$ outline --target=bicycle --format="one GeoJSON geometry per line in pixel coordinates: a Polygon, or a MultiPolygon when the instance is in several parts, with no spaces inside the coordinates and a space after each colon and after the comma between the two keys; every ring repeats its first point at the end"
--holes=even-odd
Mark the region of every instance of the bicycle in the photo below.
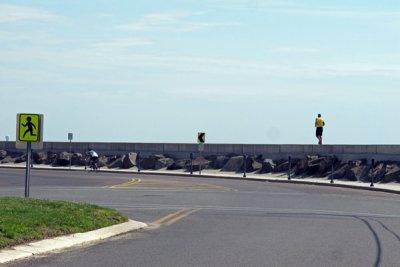
{"type": "Polygon", "coordinates": [[[92,171],[97,172],[100,168],[98,164],[98,158],[86,157],[85,164],[86,162],[85,166],[85,170],[90,171],[88,172],[92,171]]]}

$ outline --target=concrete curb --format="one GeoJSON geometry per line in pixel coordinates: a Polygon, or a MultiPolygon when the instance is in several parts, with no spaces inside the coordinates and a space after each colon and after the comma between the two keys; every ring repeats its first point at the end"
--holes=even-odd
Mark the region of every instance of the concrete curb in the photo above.
{"type": "Polygon", "coordinates": [[[47,253],[69,248],[76,246],[88,244],[89,243],[98,241],[115,236],[132,231],[144,228],[148,226],[146,223],[130,220],[128,222],[99,229],[83,233],[79,233],[47,239],[13,247],[14,248],[0,250],[0,264],[8,263],[9,262],[47,253]]]}
{"type": "MultiPolygon", "coordinates": [[[[168,176],[191,177],[202,178],[225,179],[233,180],[254,181],[260,182],[283,183],[287,183],[308,185],[323,186],[327,186],[345,188],[360,190],[364,190],[382,192],[396,194],[400,194],[400,188],[398,189],[380,188],[375,186],[369,188],[368,183],[357,185],[352,184],[336,183],[331,184],[328,180],[326,182],[316,181],[302,180],[294,178],[290,180],[285,180],[277,178],[259,177],[261,178],[249,177],[244,178],[240,176],[219,175],[205,174],[200,175],[198,174],[181,173],[170,171],[159,172],[155,171],[140,171],[140,172],[132,170],[106,170],[100,170],[97,172],[104,173],[113,173],[132,174],[151,175],[168,176]]],[[[71,169],[59,167],[40,167],[38,168],[34,168],[32,169],[41,170],[64,171],[85,171],[81,169],[71,169]]],[[[25,166],[1,166],[0,164],[0,168],[21,169],[25,169],[25,166]]]]}

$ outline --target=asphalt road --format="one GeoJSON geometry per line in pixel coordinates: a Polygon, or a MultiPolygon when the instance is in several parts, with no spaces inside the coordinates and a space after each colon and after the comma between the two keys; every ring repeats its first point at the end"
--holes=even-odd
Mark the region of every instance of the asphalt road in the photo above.
{"type": "MultiPolygon", "coordinates": [[[[111,174],[32,170],[31,197],[90,202],[119,209],[133,219],[150,223],[151,229],[126,234],[92,246],[76,248],[59,253],[17,262],[9,266],[199,266],[400,266],[400,196],[378,192],[305,185],[217,179],[143,175],[111,174]]],[[[0,169],[0,196],[11,195],[23,195],[24,171],[20,170],[0,169]]]]}

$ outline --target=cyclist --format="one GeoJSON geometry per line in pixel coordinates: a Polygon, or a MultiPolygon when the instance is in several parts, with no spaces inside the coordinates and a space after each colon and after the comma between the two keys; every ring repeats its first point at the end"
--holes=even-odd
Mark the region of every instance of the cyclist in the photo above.
{"type": "Polygon", "coordinates": [[[96,170],[98,165],[97,165],[99,158],[98,154],[97,153],[97,152],[92,149],[88,148],[90,149],[86,152],[86,154],[89,158],[89,167],[93,169],[94,170],[96,170]]]}

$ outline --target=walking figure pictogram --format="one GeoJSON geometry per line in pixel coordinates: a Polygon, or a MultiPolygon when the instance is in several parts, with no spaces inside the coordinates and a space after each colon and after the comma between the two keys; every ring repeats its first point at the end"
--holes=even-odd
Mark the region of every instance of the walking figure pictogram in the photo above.
{"type": "Polygon", "coordinates": [[[29,132],[31,136],[35,136],[37,135],[33,133],[34,129],[36,130],[37,129],[35,125],[31,122],[32,118],[28,116],[26,119],[26,123],[24,125],[22,122],[22,126],[24,127],[28,127],[27,128],[24,133],[23,136],[24,138],[25,136],[28,132],[29,132]]]}

